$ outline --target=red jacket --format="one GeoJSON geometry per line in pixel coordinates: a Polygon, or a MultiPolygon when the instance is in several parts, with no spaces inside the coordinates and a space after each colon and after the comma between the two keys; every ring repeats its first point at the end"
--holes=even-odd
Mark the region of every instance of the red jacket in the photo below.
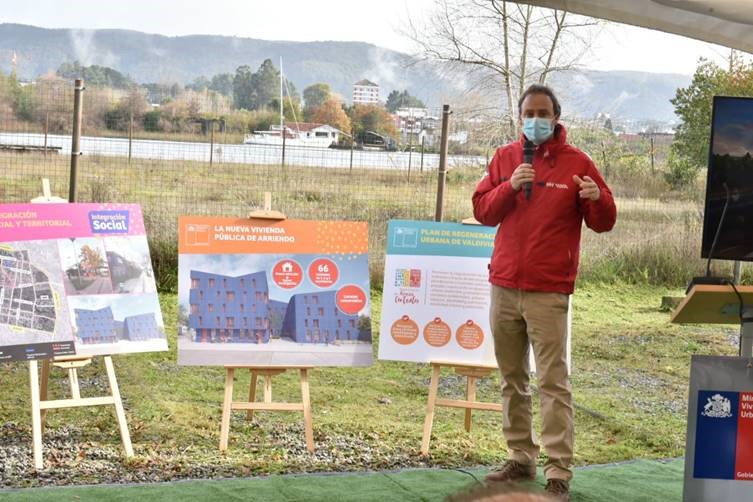
{"type": "Polygon", "coordinates": [[[569,294],[573,292],[578,266],[582,220],[597,233],[611,230],[616,220],[616,208],[612,194],[589,156],[566,142],[566,130],[562,124],[557,124],[552,138],[538,147],[532,164],[536,172],[530,200],[526,200],[523,190],[514,191],[509,178],[523,159],[523,139],[498,148],[488,167],[487,175],[480,181],[472,198],[475,218],[484,225],[498,226],[489,272],[490,283],[500,286],[531,291],[556,292],[569,294]],[[600,187],[600,198],[596,201],[578,197],[579,187],[573,180],[573,175],[588,176],[600,187]]]}

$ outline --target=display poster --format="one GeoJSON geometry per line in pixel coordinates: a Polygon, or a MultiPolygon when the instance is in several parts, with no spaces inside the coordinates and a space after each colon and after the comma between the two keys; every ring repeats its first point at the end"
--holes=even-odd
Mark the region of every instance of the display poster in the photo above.
{"type": "MultiPolygon", "coordinates": [[[[426,362],[438,361],[459,364],[497,366],[489,321],[490,287],[488,280],[488,267],[493,248],[496,228],[484,226],[422,221],[392,220],[388,224],[379,348],[379,358],[387,360],[426,362]]],[[[568,365],[569,361],[570,318],[568,319],[568,365]]],[[[532,356],[530,368],[535,369],[532,356]]]]}
{"type": "Polygon", "coordinates": [[[753,381],[751,377],[751,360],[747,357],[693,355],[691,361],[683,501],[690,502],[716,500],[753,500],[753,450],[751,446],[753,439],[753,381]]]}
{"type": "Polygon", "coordinates": [[[184,365],[263,365],[365,366],[372,364],[369,269],[368,264],[368,228],[365,222],[281,220],[183,216],[179,218],[179,316],[178,363],[184,365]]]}
{"type": "Polygon", "coordinates": [[[0,205],[0,361],[40,359],[73,354],[87,356],[167,350],[167,344],[140,206],[133,204],[6,204],[0,205]]]}

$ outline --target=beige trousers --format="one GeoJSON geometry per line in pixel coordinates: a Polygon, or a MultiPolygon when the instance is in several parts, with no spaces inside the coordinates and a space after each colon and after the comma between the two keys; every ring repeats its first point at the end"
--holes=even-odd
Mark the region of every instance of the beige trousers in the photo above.
{"type": "Polygon", "coordinates": [[[574,431],[572,398],[566,359],[568,295],[557,293],[521,291],[492,285],[491,296],[490,323],[495,343],[495,354],[502,377],[503,433],[509,447],[509,459],[528,464],[535,464],[540,448],[532,427],[532,415],[531,392],[529,385],[529,341],[533,349],[541,403],[542,427],[541,439],[548,458],[543,470],[547,479],[555,478],[569,480],[573,476],[570,467],[573,455],[574,431]]]}

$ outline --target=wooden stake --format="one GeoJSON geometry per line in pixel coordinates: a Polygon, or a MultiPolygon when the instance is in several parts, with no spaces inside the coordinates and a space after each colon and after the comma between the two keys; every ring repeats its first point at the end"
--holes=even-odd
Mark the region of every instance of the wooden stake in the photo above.
{"type": "Polygon", "coordinates": [[[307,448],[310,453],[313,453],[315,449],[313,435],[313,423],[312,412],[310,403],[309,384],[307,370],[306,368],[300,368],[300,376],[301,390],[304,419],[304,425],[307,448]]]}
{"type": "Polygon", "coordinates": [[[221,424],[220,445],[219,449],[223,452],[227,450],[228,442],[230,418],[232,408],[234,369],[234,367],[226,367],[225,391],[222,414],[221,424]]]}
{"type": "MultiPolygon", "coordinates": [[[[255,402],[256,398],[256,392],[257,378],[258,376],[257,372],[252,369],[249,369],[250,374],[249,393],[248,402],[255,402]]],[[[247,420],[253,420],[253,410],[249,409],[247,412],[247,420]]]]}
{"type": "Polygon", "coordinates": [[[44,468],[42,452],[42,436],[40,398],[40,390],[38,376],[38,364],[36,360],[29,361],[30,381],[30,387],[32,414],[33,457],[35,469],[39,470],[44,468]]]}
{"type": "MultiPolygon", "coordinates": [[[[46,359],[42,362],[41,383],[40,394],[39,401],[46,401],[48,397],[48,384],[50,369],[50,361],[46,359]]],[[[41,429],[44,429],[45,422],[47,410],[41,410],[41,429]]]]}
{"type": "Polygon", "coordinates": [[[127,457],[132,457],[134,454],[131,442],[126,418],[122,402],[111,356],[105,356],[104,360],[110,388],[115,408],[123,446],[127,457]]]}
{"type": "Polygon", "coordinates": [[[425,418],[421,451],[421,455],[427,455],[429,447],[431,432],[433,425],[434,411],[438,390],[438,385],[441,365],[436,365],[432,363],[432,373],[427,404],[427,409],[425,418]]]}

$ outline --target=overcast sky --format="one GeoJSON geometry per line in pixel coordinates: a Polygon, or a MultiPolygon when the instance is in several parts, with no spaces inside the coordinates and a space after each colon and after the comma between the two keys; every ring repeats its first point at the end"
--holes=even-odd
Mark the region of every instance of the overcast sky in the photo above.
{"type": "MultiPolygon", "coordinates": [[[[317,40],[362,41],[409,53],[413,52],[411,42],[396,31],[410,16],[419,17],[431,8],[434,0],[328,0],[317,2],[298,0],[201,0],[0,0],[4,9],[0,21],[34,25],[49,28],[82,28],[86,29],[121,28],[172,36],[194,34],[214,34],[272,40],[313,41],[317,40]]],[[[632,70],[690,74],[694,72],[698,58],[702,56],[722,63],[728,54],[728,49],[678,36],[611,23],[596,41],[594,54],[585,63],[585,67],[601,70],[632,70]]]]}

